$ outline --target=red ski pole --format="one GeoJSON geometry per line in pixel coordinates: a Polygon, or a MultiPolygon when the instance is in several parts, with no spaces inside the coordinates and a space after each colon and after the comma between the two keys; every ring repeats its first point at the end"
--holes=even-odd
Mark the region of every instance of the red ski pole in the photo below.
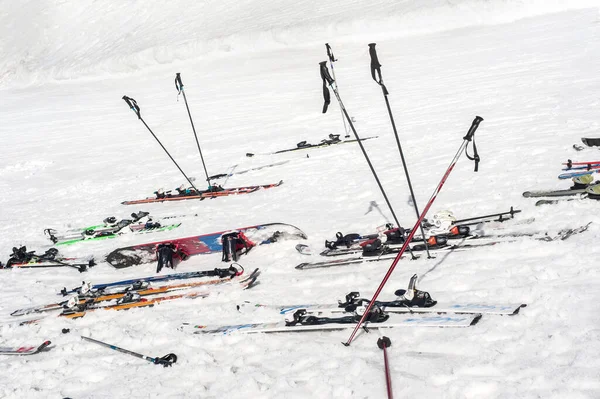
{"type": "Polygon", "coordinates": [[[412,239],[443,186],[463,152],[464,151],[468,159],[475,161],[475,173],[478,169],[479,158],[474,140],[474,134],[483,118],[476,116],[460,147],[446,171],[440,182],[436,188],[419,218],[413,227],[385,276],[380,284],[373,297],[369,302],[361,318],[355,327],[352,333],[344,345],[349,346],[360,328],[369,314],[372,307],[402,256],[409,246],[412,239]],[[473,157],[469,156],[466,150],[468,145],[473,139],[473,157]]]}
{"type": "Polygon", "coordinates": [[[386,381],[387,393],[388,399],[393,399],[393,395],[391,382],[391,378],[390,374],[386,348],[391,347],[391,342],[388,337],[382,336],[384,337],[379,338],[377,342],[378,347],[383,350],[384,358],[384,365],[385,369],[386,381]]]}

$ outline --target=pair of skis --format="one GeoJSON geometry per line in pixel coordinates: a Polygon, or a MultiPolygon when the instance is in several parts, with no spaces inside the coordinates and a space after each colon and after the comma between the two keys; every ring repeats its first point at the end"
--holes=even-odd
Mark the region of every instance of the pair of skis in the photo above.
{"type": "MultiPolygon", "coordinates": [[[[71,307],[65,307],[65,303],[52,304],[17,310],[11,314],[17,316],[33,313],[40,313],[51,310],[64,309],[58,316],[72,319],[84,317],[87,313],[97,310],[126,310],[134,308],[151,307],[161,302],[186,298],[190,299],[199,298],[203,298],[208,296],[215,291],[211,290],[196,292],[191,292],[155,297],[146,300],[145,296],[179,290],[183,290],[201,286],[210,286],[226,284],[230,284],[241,289],[249,289],[258,284],[257,280],[260,274],[259,268],[243,278],[221,279],[216,279],[202,282],[172,286],[159,287],[155,289],[150,288],[138,290],[133,289],[129,290],[125,289],[115,293],[102,295],[97,298],[87,299],[84,297],[76,297],[75,304],[71,307]],[[105,301],[113,301],[104,305],[105,301]]],[[[21,324],[35,324],[42,319],[34,319],[21,322],[21,324]]]]}
{"type": "MultiPolygon", "coordinates": [[[[481,245],[477,245],[477,239],[469,240],[467,244],[456,244],[432,250],[433,253],[439,253],[456,252],[496,245],[505,242],[511,242],[520,237],[531,237],[540,241],[556,241],[565,240],[574,235],[585,232],[591,224],[591,223],[574,228],[565,229],[560,231],[554,235],[550,235],[540,232],[535,234],[531,233],[510,235],[503,235],[503,240],[502,238],[481,243],[481,245]]],[[[391,260],[395,258],[402,248],[388,248],[379,255],[371,256],[364,256],[364,255],[346,258],[329,260],[317,262],[304,262],[294,267],[299,270],[304,270],[361,264],[366,263],[391,260]]],[[[424,247],[413,247],[414,251],[424,250],[424,247]]],[[[301,252],[304,248],[296,248],[301,252]]],[[[346,254],[351,254],[352,249],[346,254]]]]}
{"type": "MultiPolygon", "coordinates": [[[[134,296],[137,298],[150,296],[195,288],[213,286],[224,284],[230,282],[235,276],[231,276],[219,277],[198,281],[153,287],[147,282],[143,284],[138,283],[111,290],[107,288],[93,290],[83,293],[77,293],[75,302],[72,306],[88,310],[99,303],[111,301],[119,301],[125,298],[134,296]]],[[[19,309],[11,313],[12,316],[21,316],[33,313],[39,313],[57,310],[61,310],[67,307],[69,300],[66,300],[50,304],[19,309]]],[[[258,276],[258,270],[250,274],[250,279],[255,281],[258,276]]],[[[245,286],[246,278],[240,281],[241,286],[245,286]]],[[[128,303],[133,302],[130,300],[120,303],[128,303]]]]}
{"type": "Polygon", "coordinates": [[[467,327],[476,324],[484,314],[493,315],[515,315],[527,305],[522,303],[504,304],[459,303],[440,305],[426,292],[416,289],[417,275],[411,277],[407,290],[401,289],[395,292],[397,298],[389,301],[377,300],[373,302],[360,296],[359,292],[352,292],[346,295],[345,300],[334,304],[271,305],[246,303],[238,307],[238,310],[245,307],[273,309],[285,316],[285,320],[277,322],[239,324],[233,325],[205,325],[185,323],[179,329],[196,334],[270,333],[287,332],[341,330],[351,328],[362,318],[367,321],[368,329],[380,329],[398,327],[467,327]]]}

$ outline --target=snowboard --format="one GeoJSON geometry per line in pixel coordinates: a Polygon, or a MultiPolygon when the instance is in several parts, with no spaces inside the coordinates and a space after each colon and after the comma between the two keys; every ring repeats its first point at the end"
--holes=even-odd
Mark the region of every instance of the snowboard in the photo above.
{"type": "Polygon", "coordinates": [[[119,269],[145,263],[150,263],[156,261],[156,247],[160,244],[165,244],[169,243],[177,245],[180,250],[184,252],[189,256],[203,254],[222,252],[222,247],[221,238],[223,234],[236,231],[241,232],[252,242],[257,245],[269,244],[282,239],[307,239],[306,234],[296,227],[288,224],[280,223],[271,223],[269,224],[257,225],[213,233],[162,241],[136,245],[117,249],[108,254],[106,260],[112,266],[119,269]]]}

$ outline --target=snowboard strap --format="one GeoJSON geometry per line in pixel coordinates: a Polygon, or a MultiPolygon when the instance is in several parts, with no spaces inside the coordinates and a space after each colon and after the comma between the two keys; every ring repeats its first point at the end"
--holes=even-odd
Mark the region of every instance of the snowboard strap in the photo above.
{"type": "Polygon", "coordinates": [[[182,250],[178,248],[177,244],[169,243],[164,243],[158,245],[156,249],[158,265],[157,263],[157,274],[161,271],[163,267],[168,267],[174,269],[176,265],[175,262],[176,260],[183,261],[189,258],[189,255],[182,250]]]}
{"type": "Polygon", "coordinates": [[[244,234],[243,232],[233,232],[222,235],[222,246],[223,250],[222,255],[222,262],[237,262],[239,256],[248,252],[254,245],[244,234]]]}

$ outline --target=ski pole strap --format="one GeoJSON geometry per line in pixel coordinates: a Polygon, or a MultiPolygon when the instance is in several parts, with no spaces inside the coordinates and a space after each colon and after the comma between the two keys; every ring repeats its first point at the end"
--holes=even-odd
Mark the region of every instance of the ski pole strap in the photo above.
{"type": "Polygon", "coordinates": [[[322,113],[326,113],[330,102],[330,94],[327,85],[332,85],[334,82],[333,78],[330,75],[326,65],[327,61],[319,62],[320,68],[320,73],[323,83],[323,88],[324,104],[323,108],[322,113]]]}
{"type": "Polygon", "coordinates": [[[135,113],[137,114],[139,120],[140,118],[141,120],[140,108],[137,104],[137,103],[134,99],[124,95],[122,98],[135,113]]]}
{"type": "Polygon", "coordinates": [[[380,66],[382,65],[379,62],[377,54],[375,47],[377,43],[369,43],[369,52],[371,59],[371,73],[373,80],[377,82],[382,88],[384,95],[388,95],[389,93],[383,82],[380,66]],[[378,78],[375,77],[377,73],[378,78]]]}
{"type": "Polygon", "coordinates": [[[175,82],[175,86],[178,92],[178,96],[183,90],[184,86],[181,79],[180,74],[181,73],[176,73],[175,82]]]}
{"type": "Polygon", "coordinates": [[[483,118],[479,116],[476,116],[472,124],[472,125],[467,133],[462,139],[472,142],[473,152],[472,158],[468,153],[468,143],[465,149],[465,154],[467,158],[474,161],[475,163],[474,171],[477,172],[479,163],[480,162],[480,158],[478,154],[476,145],[474,137],[476,131],[481,121],[483,121],[483,118]]]}
{"type": "Polygon", "coordinates": [[[331,63],[338,61],[336,60],[332,50],[329,44],[327,43],[325,44],[326,48],[328,57],[331,63]]]}

